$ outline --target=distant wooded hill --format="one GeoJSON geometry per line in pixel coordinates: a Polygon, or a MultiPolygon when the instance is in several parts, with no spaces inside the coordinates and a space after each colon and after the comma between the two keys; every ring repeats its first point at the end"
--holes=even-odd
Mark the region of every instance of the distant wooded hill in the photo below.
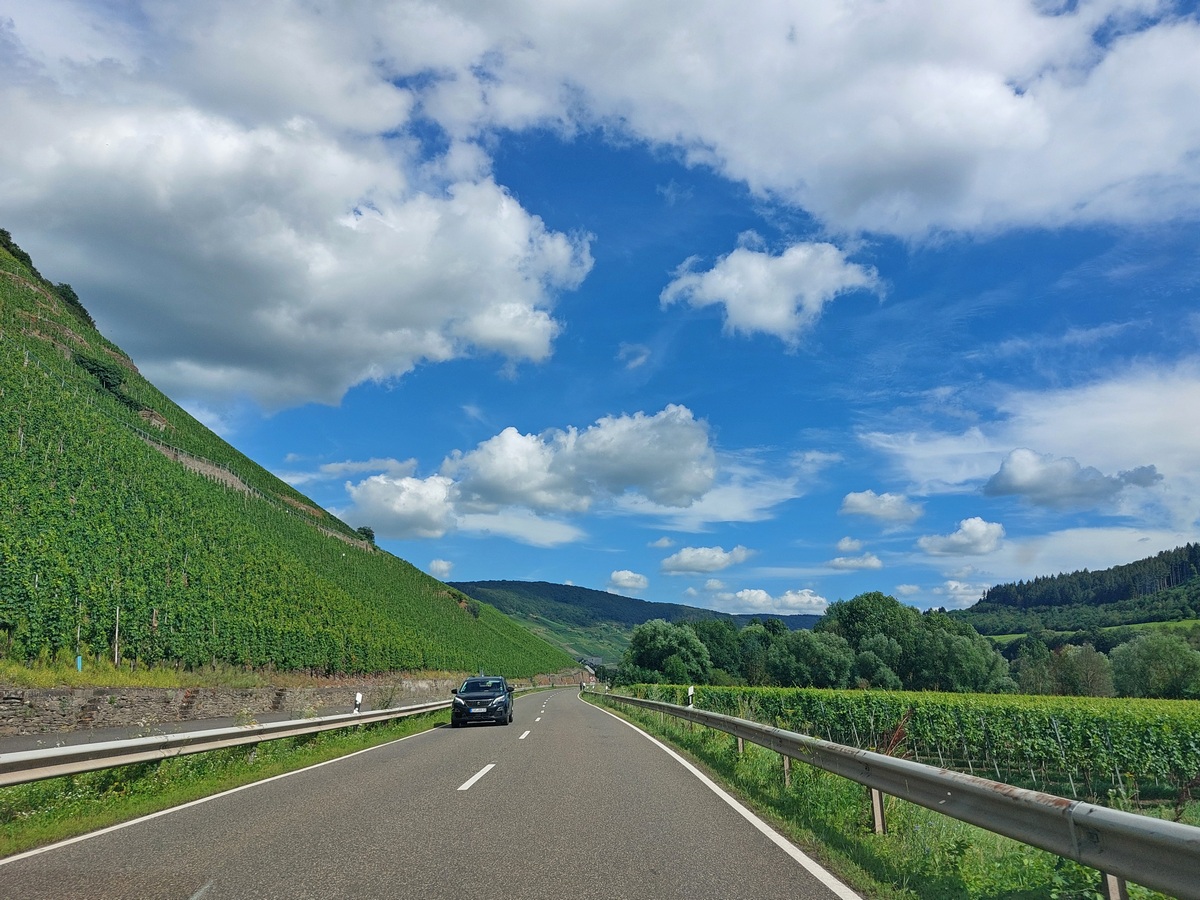
{"type": "Polygon", "coordinates": [[[615,663],[628,645],[633,626],[655,619],[662,619],[674,623],[712,619],[728,619],[740,628],[754,619],[779,618],[792,630],[810,629],[820,617],[815,615],[734,615],[678,604],[653,602],[570,585],[549,582],[498,581],[449,582],[451,586],[469,596],[489,604],[529,626],[576,657],[615,663]]]}
{"type": "Polygon", "coordinates": [[[54,659],[115,660],[122,665],[167,665],[193,668],[217,663],[329,674],[428,669],[493,672],[523,677],[573,666],[574,660],[489,606],[472,600],[375,546],[369,529],[354,530],[220,439],[143,378],[125,352],[99,334],[73,289],[44,279],[8,232],[0,229],[0,561],[0,657],[25,662],[54,659]]]}
{"type": "Polygon", "coordinates": [[[1200,544],[1189,544],[1131,563],[1095,572],[1086,570],[995,586],[975,605],[965,610],[950,612],[951,616],[967,621],[980,633],[992,635],[1022,633],[1034,626],[1056,631],[1078,631],[1097,628],[1158,622],[1183,621],[1200,618],[1200,544]]]}

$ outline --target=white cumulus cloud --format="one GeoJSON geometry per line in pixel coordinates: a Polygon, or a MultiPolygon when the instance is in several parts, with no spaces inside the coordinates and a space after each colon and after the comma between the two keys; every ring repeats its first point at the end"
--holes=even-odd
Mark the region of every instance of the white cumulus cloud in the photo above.
{"type": "Polygon", "coordinates": [[[548,9],[532,2],[397,15],[393,30],[406,29],[405,49],[439,75],[423,91],[424,106],[455,137],[496,128],[552,127],[565,132],[600,125],[651,145],[670,147],[759,193],[802,207],[835,232],[868,231],[915,237],[955,230],[988,233],[1002,228],[1078,223],[1160,221],[1194,213],[1200,204],[1200,123],[1184,112],[1200,106],[1200,81],[1189,61],[1200,55],[1200,24],[1171,5],[1134,0],[1061,6],[983,0],[964,6],[951,0],[918,0],[851,5],[832,0],[798,4],[698,2],[682,17],[674,6],[629,1],[548,9]],[[413,46],[423,38],[438,48],[413,46]]]}
{"type": "Polygon", "coordinates": [[[609,591],[615,593],[638,593],[645,590],[650,585],[647,577],[629,570],[616,570],[611,573],[608,586],[609,591]]]}
{"type": "MultiPolygon", "coordinates": [[[[539,435],[523,434],[510,426],[467,452],[455,451],[444,459],[438,474],[422,479],[412,474],[413,466],[388,459],[373,460],[382,470],[356,484],[346,484],[354,508],[345,514],[372,523],[381,536],[404,539],[439,537],[452,530],[510,538],[537,546],[555,546],[580,540],[585,532],[564,519],[591,511],[597,503],[633,514],[698,505],[710,493],[717,474],[716,453],[710,443],[708,426],[685,407],[670,404],[659,413],[605,416],[588,428],[551,429],[539,435]]],[[[369,463],[336,463],[324,476],[370,470],[369,463]]],[[[671,546],[665,536],[656,545],[671,546]]]]}
{"type": "Polygon", "coordinates": [[[714,599],[718,602],[722,611],[743,614],[772,614],[776,615],[803,614],[819,615],[824,613],[828,606],[828,600],[810,589],[789,590],[779,595],[773,595],[762,589],[745,589],[734,592],[718,594],[714,599]]]}
{"type": "Polygon", "coordinates": [[[688,507],[708,492],[716,476],[715,452],[710,444],[707,424],[695,418],[688,408],[670,404],[658,413],[602,417],[589,429],[552,429],[540,435],[523,435],[511,427],[467,453],[454,453],[444,462],[441,473],[457,479],[464,502],[490,508],[518,503],[539,511],[580,512],[589,508],[596,498],[615,498],[629,491],[653,503],[673,508],[688,507]]]}
{"type": "Polygon", "coordinates": [[[839,512],[852,515],[863,515],[891,525],[902,525],[912,523],[922,515],[923,511],[920,504],[910,501],[905,495],[888,492],[878,494],[872,490],[848,493],[843,499],[839,512]]]}
{"type": "Polygon", "coordinates": [[[103,328],[137,359],[143,372],[168,392],[197,407],[249,396],[272,409],[311,401],[336,403],[353,384],[397,378],[420,364],[489,351],[514,362],[546,359],[561,325],[552,316],[557,294],[578,286],[591,267],[588,236],[551,232],[489,176],[487,157],[453,145],[432,167],[406,135],[418,98],[394,79],[403,65],[372,12],[327,14],[299,4],[147,4],[135,19],[87,4],[63,2],[0,7],[10,68],[0,83],[0,116],[11,125],[0,145],[0,162],[13,178],[0,184],[7,225],[44,267],[79,287],[103,328]],[[471,247],[471,263],[463,264],[462,247],[471,247]]]}
{"type": "Polygon", "coordinates": [[[661,566],[662,572],[670,574],[699,574],[716,572],[745,561],[752,553],[746,547],[739,545],[726,552],[722,547],[685,547],[662,561],[661,566]]]}
{"type": "Polygon", "coordinates": [[[1005,534],[1002,524],[987,522],[979,517],[971,517],[960,522],[957,530],[950,535],[933,535],[921,537],[917,543],[921,550],[933,556],[954,556],[983,555],[995,552],[1000,546],[1005,534]]]}
{"type": "Polygon", "coordinates": [[[858,289],[878,290],[878,278],[873,269],[848,262],[841,251],[828,243],[799,243],[788,248],[778,257],[742,246],[721,259],[710,269],[703,272],[694,271],[696,260],[688,260],[675,274],[675,278],[661,293],[661,302],[666,305],[682,301],[696,307],[724,305],[726,329],[731,332],[749,334],[760,332],[773,335],[792,345],[816,321],[826,304],[842,293],[858,289]]]}
{"type": "Polygon", "coordinates": [[[939,605],[949,609],[964,609],[974,605],[992,585],[988,584],[974,584],[957,580],[948,579],[940,587],[933,589],[932,593],[943,600],[939,605]]]}
{"type": "Polygon", "coordinates": [[[1108,477],[1093,467],[1082,467],[1073,457],[1056,458],[1049,454],[1040,454],[1025,448],[1018,448],[1008,454],[998,472],[983,485],[983,493],[990,496],[1018,495],[1032,503],[1054,507],[1086,506],[1100,504],[1112,500],[1129,486],[1148,487],[1161,481],[1162,477],[1153,465],[1143,466],[1108,477]]]}
{"type": "MultiPolygon", "coordinates": [[[[493,178],[489,149],[506,134],[547,128],[567,136],[587,128],[678,154],[775,202],[807,212],[828,234],[878,233],[916,239],[951,232],[988,235],[1012,227],[1171,222],[1200,212],[1200,101],[1200,22],[1169,4],[1114,0],[1060,9],[1008,0],[883,2],[857,6],[826,0],[798,4],[698,2],[682,17],[674,6],[619,0],[603,4],[358,4],[351,9],[293,0],[138,5],[0,0],[5,52],[0,62],[0,169],[5,224],[46,271],[77,286],[109,333],[157,384],[193,408],[211,408],[246,395],[269,407],[336,402],[356,383],[397,379],[416,366],[488,352],[512,362],[546,360],[562,327],[554,312],[558,295],[576,288],[591,270],[590,236],[553,231],[493,178]],[[433,149],[422,140],[431,130],[445,138],[433,149]]],[[[841,291],[879,289],[875,274],[829,242],[797,242],[777,253],[742,245],[705,270],[684,269],[663,293],[665,301],[723,305],[729,329],[796,341],[841,291]]],[[[622,359],[632,367],[646,357],[631,344],[622,359]]]]}
{"type": "Polygon", "coordinates": [[[440,538],[455,526],[452,480],[441,476],[433,476],[423,479],[412,477],[395,478],[384,475],[374,475],[357,484],[347,484],[347,490],[354,505],[356,519],[372,523],[372,527],[382,536],[397,538],[440,538]]]}

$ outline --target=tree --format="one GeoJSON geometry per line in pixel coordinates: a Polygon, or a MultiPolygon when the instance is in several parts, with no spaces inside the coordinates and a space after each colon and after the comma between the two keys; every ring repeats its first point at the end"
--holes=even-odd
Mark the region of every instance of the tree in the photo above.
{"type": "Polygon", "coordinates": [[[838,601],[830,605],[822,619],[814,626],[814,630],[832,632],[845,638],[853,648],[858,649],[866,639],[878,634],[890,636],[899,641],[919,627],[921,617],[915,608],[905,606],[892,597],[878,592],[870,592],[859,595],[848,601],[838,601]]]}
{"type": "Polygon", "coordinates": [[[1045,642],[1039,639],[1032,639],[1028,637],[1022,640],[1013,668],[1019,688],[1024,694],[1052,694],[1055,690],[1055,681],[1051,673],[1051,654],[1045,642]]]}
{"type": "Polygon", "coordinates": [[[731,619],[713,618],[687,623],[697,634],[709,652],[715,678],[717,674],[716,670],[721,670],[729,676],[737,676],[740,672],[740,659],[738,643],[738,630],[731,619]]]}
{"type": "Polygon", "coordinates": [[[361,536],[364,540],[373,545],[375,542],[375,533],[372,527],[364,525],[357,528],[355,532],[361,536]]]}
{"type": "Polygon", "coordinates": [[[911,690],[928,690],[987,693],[1015,691],[1017,686],[1011,678],[1008,663],[991,645],[986,639],[976,634],[972,637],[936,627],[924,628],[918,635],[914,654],[914,670],[911,678],[906,680],[905,687],[911,690]]]}
{"type": "Polygon", "coordinates": [[[865,640],[858,649],[862,651],[872,652],[887,666],[894,671],[902,663],[903,649],[898,641],[893,638],[883,634],[877,634],[865,640]]]}
{"type": "Polygon", "coordinates": [[[900,690],[903,686],[901,680],[895,673],[874,651],[864,650],[857,654],[854,661],[853,675],[859,688],[879,688],[889,690],[900,690]]]}
{"type": "Polygon", "coordinates": [[[1015,690],[1008,663],[993,646],[968,623],[937,609],[923,614],[882,593],[870,592],[831,605],[825,616],[814,628],[815,632],[840,636],[849,644],[855,677],[865,686],[894,687],[898,682],[904,689],[988,692],[1015,690]]]}
{"type": "Polygon", "coordinates": [[[629,645],[618,668],[617,682],[623,684],[661,681],[665,678],[672,683],[708,683],[711,661],[707,649],[693,630],[687,626],[670,623],[662,619],[656,619],[640,624],[634,628],[629,645]]]}
{"type": "Polygon", "coordinates": [[[1052,656],[1050,667],[1056,693],[1065,695],[1106,697],[1114,694],[1112,667],[1109,659],[1089,644],[1080,646],[1068,645],[1052,656]]]}
{"type": "Polygon", "coordinates": [[[784,636],[789,632],[787,625],[779,617],[772,617],[767,619],[761,624],[771,636],[773,640],[784,636]]]}
{"type": "Polygon", "coordinates": [[[1148,697],[1174,699],[1200,697],[1200,653],[1192,649],[1184,638],[1164,630],[1152,630],[1113,650],[1110,656],[1114,685],[1118,695],[1130,697],[1148,697]]]}
{"type": "Polygon", "coordinates": [[[844,688],[848,685],[850,672],[855,658],[848,642],[838,634],[801,630],[790,633],[769,647],[766,664],[767,673],[778,685],[792,687],[844,688]]]}
{"type": "Polygon", "coordinates": [[[762,685],[768,683],[769,678],[767,668],[768,654],[772,644],[771,635],[763,625],[758,623],[752,623],[745,626],[738,635],[739,661],[739,672],[750,685],[762,685]]]}
{"type": "Polygon", "coordinates": [[[113,393],[118,393],[124,381],[125,373],[120,364],[110,359],[103,359],[77,353],[74,358],[77,364],[97,378],[105,389],[113,393]]]}

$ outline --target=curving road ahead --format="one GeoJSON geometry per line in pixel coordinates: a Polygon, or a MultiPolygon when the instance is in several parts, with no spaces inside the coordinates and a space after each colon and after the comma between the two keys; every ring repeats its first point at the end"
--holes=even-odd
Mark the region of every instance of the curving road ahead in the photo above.
{"type": "Polygon", "coordinates": [[[300,772],[256,784],[72,842],[0,861],[0,898],[161,898],[206,900],[328,898],[512,898],[516,900],[578,898],[787,898],[825,900],[857,896],[816,868],[792,846],[721,797],[677,758],[625,722],[580,700],[572,689],[519,697],[513,725],[437,729],[300,772]]]}

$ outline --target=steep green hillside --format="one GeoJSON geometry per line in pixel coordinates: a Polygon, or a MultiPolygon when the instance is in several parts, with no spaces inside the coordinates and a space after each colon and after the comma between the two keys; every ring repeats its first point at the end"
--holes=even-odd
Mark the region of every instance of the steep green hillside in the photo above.
{"type": "Polygon", "coordinates": [[[950,613],[953,617],[965,620],[982,634],[997,635],[1024,633],[1034,626],[1055,631],[1072,631],[1159,622],[1175,622],[1200,618],[1200,544],[1189,544],[1142,560],[1096,572],[1083,571],[1036,578],[1030,581],[998,585],[988,590],[980,601],[968,609],[950,613]]]}
{"type": "Polygon", "coordinates": [[[70,287],[46,282],[5,232],[0,232],[0,511],[0,655],[20,661],[57,655],[94,657],[193,667],[216,662],[330,673],[433,669],[499,671],[516,677],[571,666],[572,660],[492,608],[469,599],[360,538],[353,530],[215,436],[141,377],[127,356],[98,333],[70,287]]]}
{"type": "MultiPolygon", "coordinates": [[[[709,619],[727,619],[741,627],[756,617],[747,615],[731,615],[679,604],[651,602],[587,588],[542,582],[500,581],[477,581],[473,582],[451,582],[451,586],[512,616],[577,658],[599,659],[615,664],[627,646],[634,626],[654,619],[681,622],[709,619]]],[[[808,615],[777,616],[792,630],[811,628],[820,617],[808,615]]]]}

